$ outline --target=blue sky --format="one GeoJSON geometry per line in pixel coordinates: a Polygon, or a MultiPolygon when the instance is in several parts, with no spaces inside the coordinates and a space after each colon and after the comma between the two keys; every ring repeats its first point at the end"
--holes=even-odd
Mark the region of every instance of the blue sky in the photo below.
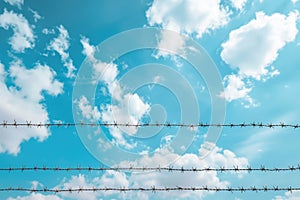
{"type": "MultiPolygon", "coordinates": [[[[0,0],[0,121],[50,123],[78,122],[95,123],[99,122],[140,123],[196,123],[200,121],[211,123],[233,123],[252,122],[297,124],[300,111],[298,97],[300,71],[298,65],[300,61],[299,10],[300,3],[296,0],[277,1],[265,0],[188,0],[149,1],[145,0],[122,1],[110,0],[72,1],[68,0],[41,2],[26,0],[0,0]]],[[[98,166],[145,166],[152,167],[172,165],[176,167],[245,167],[249,166],[284,167],[299,164],[300,138],[298,129],[264,128],[203,128],[193,129],[189,128],[147,127],[136,128],[120,127],[77,127],[28,128],[24,127],[0,127],[0,167],[41,166],[57,167],[98,166]]],[[[266,186],[299,187],[299,172],[278,172],[228,173],[171,173],[166,172],[134,173],[120,171],[94,172],[1,172],[0,188],[13,187],[35,188],[106,187],[169,187],[184,186],[237,187],[266,186]]],[[[85,193],[47,193],[1,192],[1,198],[10,200],[65,199],[218,199],[300,199],[300,193],[270,192],[256,193],[252,192],[240,193],[171,192],[159,193],[136,192],[120,193],[109,192],[85,193]]]]}

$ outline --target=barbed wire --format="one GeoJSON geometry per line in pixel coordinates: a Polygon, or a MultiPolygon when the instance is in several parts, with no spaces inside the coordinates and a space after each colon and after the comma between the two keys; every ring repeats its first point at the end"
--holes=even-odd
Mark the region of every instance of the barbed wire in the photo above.
{"type": "Polygon", "coordinates": [[[1,168],[0,166],[0,171],[6,171],[10,172],[17,171],[69,171],[90,171],[88,172],[97,171],[133,171],[131,172],[138,171],[145,171],[168,172],[209,172],[213,171],[218,172],[253,172],[257,171],[266,172],[278,172],[289,171],[291,172],[296,171],[300,171],[300,163],[296,166],[290,166],[283,168],[278,168],[276,167],[272,168],[268,168],[262,165],[262,166],[254,168],[250,166],[244,167],[234,166],[231,168],[222,167],[216,168],[207,167],[203,168],[192,167],[190,168],[168,166],[170,167],[145,167],[147,166],[141,167],[136,167],[132,166],[126,167],[45,167],[47,166],[40,167],[36,166],[30,167],[21,166],[23,167],[13,167],[1,168]]]}
{"type": "Polygon", "coordinates": [[[231,128],[238,127],[242,128],[247,127],[272,128],[280,127],[281,128],[296,128],[294,129],[300,128],[299,124],[276,123],[263,123],[259,122],[247,123],[227,123],[223,124],[205,123],[201,122],[193,124],[177,123],[139,123],[135,124],[127,123],[120,123],[116,122],[112,123],[87,123],[83,122],[77,123],[68,123],[64,122],[58,123],[34,123],[30,121],[26,121],[25,123],[20,123],[14,120],[13,122],[4,121],[0,124],[0,128],[1,126],[5,128],[10,127],[29,127],[27,128],[36,127],[61,127],[84,126],[89,126],[112,127],[137,127],[135,128],[142,127],[181,127],[181,128],[185,127],[189,128],[206,127],[229,127],[231,128]]]}
{"type": "Polygon", "coordinates": [[[288,191],[286,192],[300,191],[300,187],[280,187],[276,186],[270,187],[266,186],[260,187],[239,187],[235,188],[227,187],[229,188],[211,187],[206,186],[198,187],[182,187],[178,186],[174,187],[159,187],[153,186],[148,188],[142,187],[133,188],[119,187],[121,188],[113,187],[96,187],[86,188],[82,187],[74,188],[71,187],[66,189],[50,189],[46,188],[46,187],[42,189],[28,188],[17,187],[17,188],[10,187],[6,188],[0,188],[0,192],[14,191],[25,192],[44,192],[57,193],[70,192],[68,193],[77,192],[79,193],[84,192],[96,192],[103,191],[105,192],[110,191],[127,192],[131,191],[150,192],[158,192],[181,191],[196,191],[219,192],[257,192],[280,191],[288,191]]]}

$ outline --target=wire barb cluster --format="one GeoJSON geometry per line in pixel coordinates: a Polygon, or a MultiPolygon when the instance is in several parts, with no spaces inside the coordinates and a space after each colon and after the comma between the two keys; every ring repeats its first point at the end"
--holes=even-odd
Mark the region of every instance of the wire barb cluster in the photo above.
{"type": "Polygon", "coordinates": [[[151,187],[146,187],[148,188],[141,187],[133,188],[119,187],[121,188],[113,187],[99,187],[85,188],[81,187],[77,188],[57,189],[56,188],[52,189],[45,188],[41,189],[29,188],[25,188],[19,187],[15,188],[11,187],[7,188],[0,188],[0,192],[8,191],[31,192],[44,192],[57,193],[70,192],[68,193],[77,192],[79,193],[84,192],[101,192],[99,191],[105,192],[109,191],[126,192],[134,191],[147,192],[158,192],[181,191],[195,191],[218,192],[257,192],[280,191],[285,191],[287,192],[300,191],[300,187],[280,187],[276,186],[270,187],[266,186],[260,187],[241,187],[235,188],[227,187],[229,188],[211,187],[206,186],[198,187],[182,187],[178,186],[174,187],[159,187],[153,186],[151,187]]]}
{"type": "Polygon", "coordinates": [[[227,168],[222,166],[218,168],[213,168],[209,167],[201,168],[194,167],[190,168],[180,167],[175,167],[171,166],[167,167],[145,167],[147,166],[141,167],[136,167],[132,166],[126,167],[45,167],[47,166],[40,167],[36,166],[30,167],[21,166],[23,167],[13,167],[1,168],[0,166],[0,171],[6,171],[10,172],[17,171],[69,171],[90,171],[88,172],[97,171],[130,171],[132,172],[137,171],[141,171],[145,172],[145,171],[168,172],[208,172],[212,171],[219,172],[253,172],[257,171],[266,172],[278,172],[289,171],[291,172],[296,171],[300,171],[300,164],[296,165],[298,166],[293,166],[278,168],[277,167],[273,168],[268,168],[262,165],[262,166],[255,168],[250,166],[244,167],[234,166],[231,168],[227,168]]]}
{"type": "Polygon", "coordinates": [[[34,123],[30,121],[26,121],[26,123],[20,123],[14,120],[13,122],[4,121],[0,124],[0,128],[1,126],[5,128],[10,127],[29,127],[27,128],[36,127],[62,127],[85,126],[89,126],[112,127],[137,127],[135,128],[142,127],[179,127],[183,128],[185,127],[189,128],[204,127],[202,128],[209,127],[228,127],[232,128],[237,127],[241,128],[248,127],[271,128],[281,127],[282,128],[296,128],[294,129],[300,128],[300,125],[296,124],[278,123],[255,123],[257,122],[249,123],[232,123],[222,124],[206,123],[200,122],[195,124],[173,123],[139,123],[135,124],[127,123],[120,123],[116,122],[112,123],[87,123],[83,122],[77,123],[64,123],[60,122],[56,123],[34,123]]]}

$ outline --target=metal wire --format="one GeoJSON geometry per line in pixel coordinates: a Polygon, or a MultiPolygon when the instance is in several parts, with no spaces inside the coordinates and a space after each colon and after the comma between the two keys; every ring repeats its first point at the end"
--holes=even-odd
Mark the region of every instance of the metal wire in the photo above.
{"type": "Polygon", "coordinates": [[[72,187],[65,189],[55,189],[42,188],[44,189],[25,188],[19,187],[15,188],[11,187],[5,188],[0,188],[0,192],[14,191],[25,192],[45,192],[56,193],[71,192],[69,193],[76,192],[80,193],[83,192],[97,192],[101,191],[105,192],[110,191],[127,192],[131,191],[150,192],[158,192],[181,191],[196,191],[219,192],[257,192],[280,191],[288,191],[286,192],[300,191],[300,187],[280,187],[276,186],[270,187],[265,186],[263,187],[241,187],[235,188],[227,187],[229,188],[211,187],[204,186],[200,187],[182,187],[178,186],[174,187],[159,187],[153,186],[151,187],[146,187],[148,188],[142,187],[133,188],[119,187],[121,188],[113,187],[99,187],[85,188],[81,187],[77,188],[72,188],[72,187]]]}
{"type": "Polygon", "coordinates": [[[16,121],[13,122],[3,121],[0,125],[1,126],[5,128],[10,127],[29,127],[27,128],[36,127],[61,127],[84,126],[89,126],[112,127],[162,127],[160,126],[167,127],[186,127],[190,128],[203,127],[228,127],[232,128],[237,127],[241,128],[248,127],[270,128],[274,128],[278,127],[283,128],[293,128],[295,129],[300,128],[300,125],[296,124],[278,123],[259,123],[255,122],[251,123],[232,123],[222,124],[206,123],[200,122],[195,124],[173,123],[139,123],[135,124],[127,123],[120,123],[116,122],[112,123],[83,123],[85,122],[77,123],[34,123],[30,121],[26,121],[26,123],[20,123],[16,121]]]}
{"type": "Polygon", "coordinates": [[[168,167],[145,167],[147,166],[141,167],[136,167],[132,166],[126,167],[49,167],[45,166],[41,167],[36,166],[30,167],[24,167],[26,166],[18,167],[10,167],[2,168],[0,166],[0,171],[6,171],[10,172],[19,171],[25,172],[23,171],[90,171],[88,172],[95,171],[145,171],[168,172],[209,172],[213,171],[220,172],[253,172],[257,171],[264,172],[276,172],[291,171],[289,172],[300,171],[300,163],[296,166],[292,166],[281,168],[273,167],[275,168],[268,168],[262,165],[262,166],[255,168],[250,166],[244,167],[234,166],[231,168],[227,168],[222,166],[218,168],[207,167],[203,168],[191,167],[193,168],[177,167],[170,166],[168,167]]]}

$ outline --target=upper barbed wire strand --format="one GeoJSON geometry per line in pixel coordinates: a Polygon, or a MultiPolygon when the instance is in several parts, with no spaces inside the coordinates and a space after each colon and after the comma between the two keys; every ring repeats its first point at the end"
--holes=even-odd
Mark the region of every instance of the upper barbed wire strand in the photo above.
{"type": "Polygon", "coordinates": [[[300,171],[300,164],[296,165],[298,166],[280,167],[269,168],[262,165],[256,168],[249,166],[245,167],[233,166],[232,168],[223,166],[216,168],[210,167],[206,167],[202,168],[192,167],[188,168],[183,166],[181,167],[175,167],[171,166],[167,167],[146,167],[148,166],[140,167],[131,166],[127,167],[119,167],[121,166],[115,167],[49,167],[45,166],[41,167],[36,166],[30,167],[24,167],[26,166],[18,167],[12,167],[2,168],[0,166],[0,171],[6,171],[10,172],[17,171],[70,171],[125,171],[145,171],[168,172],[209,172],[213,171],[220,172],[253,172],[257,171],[266,172],[278,172],[289,171],[291,172],[296,171],[300,171]]]}
{"type": "Polygon", "coordinates": [[[135,128],[142,127],[180,127],[184,128],[185,127],[189,128],[206,127],[224,127],[235,128],[235,127],[242,128],[247,127],[270,128],[274,128],[278,127],[283,128],[296,128],[294,129],[300,128],[299,124],[276,123],[259,123],[255,122],[251,123],[229,123],[221,124],[209,123],[205,123],[201,122],[193,124],[177,123],[139,123],[135,124],[129,123],[117,123],[119,122],[109,123],[104,122],[102,123],[87,123],[83,122],[77,123],[65,123],[67,122],[59,123],[34,123],[30,121],[25,121],[27,122],[20,123],[16,121],[12,122],[4,121],[0,123],[0,127],[5,127],[3,128],[12,127],[29,127],[27,128],[36,127],[61,127],[84,126],[89,126],[112,127],[137,127],[135,128]]]}

